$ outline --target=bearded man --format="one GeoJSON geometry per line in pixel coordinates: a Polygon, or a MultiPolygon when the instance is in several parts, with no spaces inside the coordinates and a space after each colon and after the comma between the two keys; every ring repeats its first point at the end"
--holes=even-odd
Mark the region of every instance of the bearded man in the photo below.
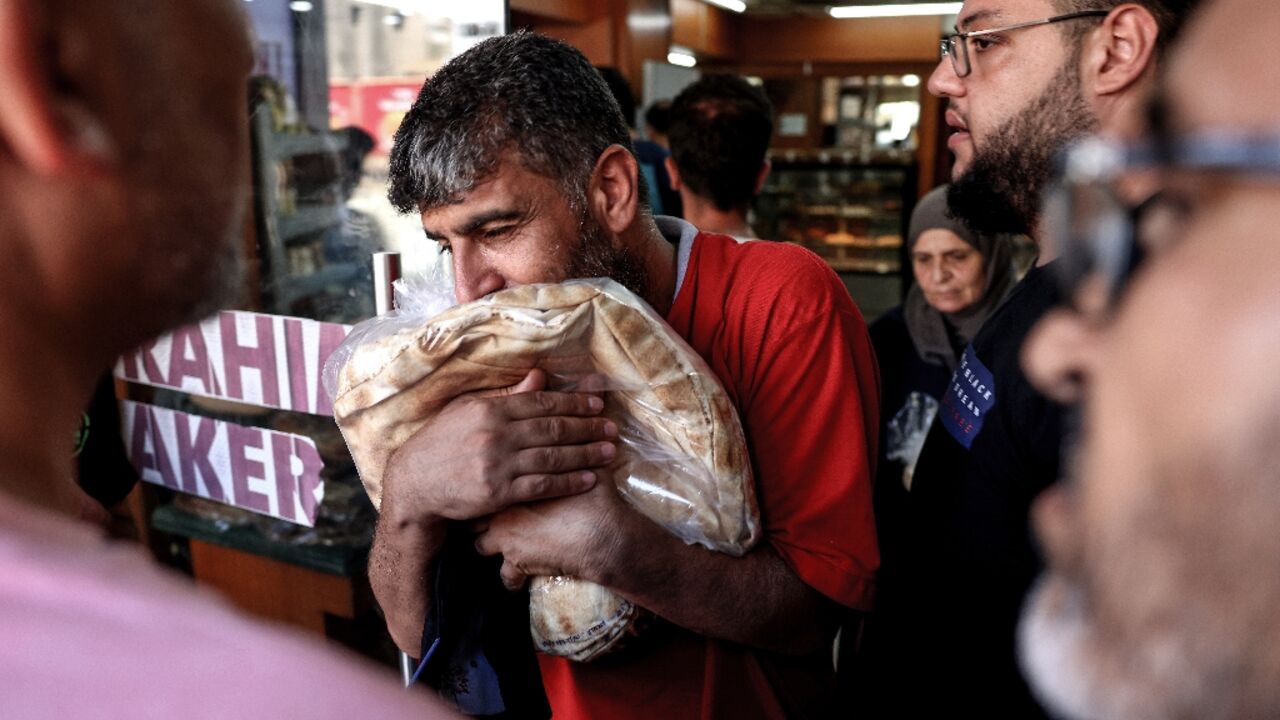
{"type": "MultiPolygon", "coordinates": [[[[901,638],[895,657],[886,662],[886,686],[897,700],[920,704],[919,714],[1029,718],[1042,716],[1015,664],[1015,630],[1021,602],[1041,566],[1027,526],[1031,500],[1058,478],[1060,445],[1065,432],[1063,408],[1033,390],[1019,368],[1019,351],[1030,326],[1059,300],[1050,247],[1041,244],[1038,263],[966,349],[917,463],[911,494],[910,542],[902,586],[883,588],[888,624],[901,638]]],[[[1158,60],[1192,5],[1188,0],[966,0],[955,33],[943,41],[944,56],[929,81],[930,92],[947,100],[946,122],[953,132],[947,143],[956,156],[949,199],[952,212],[982,233],[1015,232],[1040,237],[1039,199],[1052,170],[1054,157],[1071,141],[1099,128],[1114,134],[1132,133],[1156,78],[1158,60]]]]}
{"type": "Polygon", "coordinates": [[[626,124],[605,83],[577,50],[529,32],[483,41],[432,76],[398,132],[391,162],[391,198],[402,211],[419,213],[425,233],[450,255],[458,302],[472,301],[504,288],[598,276],[612,277],[648,302],[714,370],[742,418],[764,524],[763,542],[740,558],[686,544],[626,505],[600,471],[618,452],[618,428],[600,416],[601,399],[581,393],[550,392],[540,369],[500,397],[458,396],[392,455],[384,474],[381,512],[370,560],[371,582],[397,644],[412,656],[420,654],[432,577],[447,536],[466,538],[486,555],[502,555],[506,584],[518,589],[529,575],[566,575],[589,580],[656,614],[664,622],[637,647],[589,664],[540,655],[541,680],[555,718],[792,718],[829,716],[833,699],[832,641],[842,608],[867,608],[877,556],[870,502],[870,480],[877,432],[878,378],[864,322],[838,278],[819,258],[793,245],[738,241],[648,213],[626,124]]]}

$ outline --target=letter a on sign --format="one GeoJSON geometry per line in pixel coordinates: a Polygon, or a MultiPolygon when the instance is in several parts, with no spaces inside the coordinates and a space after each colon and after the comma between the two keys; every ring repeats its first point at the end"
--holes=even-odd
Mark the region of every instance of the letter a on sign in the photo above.
{"type": "Polygon", "coordinates": [[[143,480],[242,508],[308,526],[314,526],[317,510],[323,498],[322,462],[313,441],[302,436],[243,426],[129,401],[122,401],[124,432],[131,441],[127,446],[131,461],[143,480]]]}

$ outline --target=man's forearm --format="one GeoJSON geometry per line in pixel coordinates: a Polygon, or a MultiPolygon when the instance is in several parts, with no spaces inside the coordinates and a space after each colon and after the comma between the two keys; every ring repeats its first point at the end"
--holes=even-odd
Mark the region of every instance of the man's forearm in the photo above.
{"type": "Polygon", "coordinates": [[[740,558],[688,545],[653,525],[654,532],[632,544],[615,570],[606,570],[598,580],[631,601],[692,632],[783,654],[808,654],[829,645],[838,621],[838,605],[804,583],[772,548],[764,543],[740,558]]]}
{"type": "Polygon", "coordinates": [[[400,649],[415,658],[421,657],[421,639],[432,583],[432,571],[435,559],[443,546],[446,531],[444,522],[399,521],[385,507],[379,518],[369,558],[369,578],[374,595],[383,611],[390,635],[400,649]]]}

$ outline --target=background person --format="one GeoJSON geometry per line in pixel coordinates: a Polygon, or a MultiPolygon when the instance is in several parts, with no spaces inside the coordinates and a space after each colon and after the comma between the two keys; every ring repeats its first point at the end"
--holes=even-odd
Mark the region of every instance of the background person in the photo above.
{"type": "MultiPolygon", "coordinates": [[[[986,320],[1003,301],[1015,282],[1010,240],[1004,236],[976,235],[962,222],[952,217],[947,207],[946,185],[927,193],[915,207],[909,226],[907,248],[915,282],[904,301],[871,326],[871,333],[882,375],[883,432],[887,432],[892,421],[902,415],[901,430],[922,429],[926,433],[950,378],[965,349],[986,320]],[[905,422],[913,409],[921,405],[934,408],[920,423],[905,422]]],[[[924,440],[923,433],[886,433],[878,476],[909,490],[911,471],[924,440]]]]}
{"type": "Polygon", "coordinates": [[[910,618],[885,618],[884,614],[903,608],[901,600],[886,594],[901,588],[901,580],[884,575],[902,567],[909,515],[908,501],[914,465],[948,383],[966,346],[1007,295],[1015,280],[1010,241],[1006,236],[978,236],[948,213],[945,185],[927,193],[913,209],[906,244],[915,280],[903,305],[888,312],[872,325],[870,331],[881,373],[882,406],[881,441],[874,495],[877,531],[882,560],[880,604],[884,607],[866,618],[861,635],[842,634],[842,684],[862,709],[874,705],[877,713],[892,715],[899,698],[882,691],[890,686],[883,674],[886,668],[897,666],[885,657],[903,649],[885,635],[886,622],[910,623],[910,618]],[[852,643],[860,636],[860,647],[852,643]]]}
{"type": "Polygon", "coordinates": [[[645,134],[647,139],[665,148],[669,151],[670,147],[668,136],[670,124],[670,116],[671,100],[657,100],[645,110],[645,134]]]}
{"type": "Polygon", "coordinates": [[[672,185],[680,195],[685,219],[702,231],[725,234],[744,239],[756,237],[748,221],[749,206],[767,178],[770,166],[766,157],[773,131],[773,107],[763,92],[740,76],[728,74],[708,74],[684,89],[672,102],[669,136],[672,153],[665,163],[672,185]]]}
{"type": "Polygon", "coordinates": [[[611,67],[599,67],[598,70],[620,108],[632,139],[632,148],[640,165],[648,191],[648,201],[655,214],[677,217],[683,217],[681,198],[672,185],[665,162],[670,153],[666,146],[648,138],[643,137],[635,130],[636,116],[636,98],[630,84],[618,69],[611,67]]]}

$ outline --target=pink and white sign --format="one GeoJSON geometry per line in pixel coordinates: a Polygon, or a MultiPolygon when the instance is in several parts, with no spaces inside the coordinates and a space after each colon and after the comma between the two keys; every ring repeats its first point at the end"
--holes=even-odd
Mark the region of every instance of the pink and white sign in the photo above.
{"type": "Polygon", "coordinates": [[[150,342],[119,359],[114,375],[128,381],[249,404],[320,415],[332,415],[332,404],[320,381],[324,362],[351,330],[350,326],[255,313],[224,311],[197,325],[185,326],[150,342]]]}
{"type": "Polygon", "coordinates": [[[306,437],[235,424],[129,401],[120,401],[127,454],[144,481],[311,527],[315,522],[317,509],[323,497],[323,484],[320,474],[323,464],[314,443],[306,437]]]}

